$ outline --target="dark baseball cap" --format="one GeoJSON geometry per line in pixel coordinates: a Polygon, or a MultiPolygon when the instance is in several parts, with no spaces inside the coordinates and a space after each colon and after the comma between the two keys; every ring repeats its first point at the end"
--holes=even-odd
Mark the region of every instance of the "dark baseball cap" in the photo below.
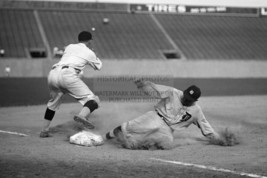
{"type": "Polygon", "coordinates": [[[79,42],[83,41],[87,41],[92,40],[92,34],[88,31],[84,31],[80,32],[78,36],[78,40],[79,42]]]}
{"type": "Polygon", "coordinates": [[[189,87],[185,90],[183,92],[185,98],[192,101],[197,101],[200,96],[201,96],[201,92],[200,88],[194,85],[193,85],[189,87]]]}

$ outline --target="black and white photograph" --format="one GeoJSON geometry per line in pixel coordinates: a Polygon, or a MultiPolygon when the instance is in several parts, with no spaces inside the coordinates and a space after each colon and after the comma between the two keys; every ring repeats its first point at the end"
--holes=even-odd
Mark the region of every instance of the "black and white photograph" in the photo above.
{"type": "Polygon", "coordinates": [[[0,0],[0,178],[156,178],[267,178],[267,14],[267,1],[262,0],[71,0],[0,0]]]}

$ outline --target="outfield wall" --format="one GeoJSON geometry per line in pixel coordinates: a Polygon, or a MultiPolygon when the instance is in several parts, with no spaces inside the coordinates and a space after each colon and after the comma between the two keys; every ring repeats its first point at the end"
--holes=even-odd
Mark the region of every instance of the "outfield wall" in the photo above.
{"type": "MultiPolygon", "coordinates": [[[[138,102],[147,101],[156,102],[154,98],[150,99],[137,89],[133,82],[137,78],[142,77],[156,83],[174,87],[182,90],[190,85],[194,84],[200,87],[204,96],[228,96],[251,95],[267,95],[267,62],[261,61],[182,61],[165,61],[127,60],[123,61],[119,60],[103,60],[103,67],[101,71],[94,71],[89,67],[85,72],[85,76],[84,81],[95,94],[99,96],[100,100],[112,102],[120,101],[125,102],[138,102]]],[[[49,95],[46,76],[52,65],[56,60],[51,61],[47,60],[0,60],[0,92],[5,95],[1,98],[0,107],[12,106],[45,104],[49,99],[49,95]],[[8,65],[11,69],[10,77],[5,77],[4,67],[8,65]]],[[[63,102],[75,102],[74,99],[66,95],[63,102]]]]}
{"type": "MultiPolygon", "coordinates": [[[[255,60],[242,61],[238,60],[175,60],[103,60],[103,67],[101,71],[95,71],[88,67],[84,72],[84,76],[87,78],[91,78],[107,76],[163,76],[183,78],[191,77],[196,78],[229,78],[267,78],[267,62],[259,60],[255,61],[255,60]]],[[[0,73],[0,77],[6,77],[5,67],[9,66],[11,70],[10,75],[12,77],[45,77],[48,73],[52,65],[57,62],[57,60],[35,59],[1,59],[0,64],[1,68],[0,73]]]]}

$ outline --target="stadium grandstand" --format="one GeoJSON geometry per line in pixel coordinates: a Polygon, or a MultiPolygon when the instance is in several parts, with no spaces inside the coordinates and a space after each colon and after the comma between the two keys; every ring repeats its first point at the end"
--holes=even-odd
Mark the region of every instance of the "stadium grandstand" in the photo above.
{"type": "Polygon", "coordinates": [[[94,34],[95,40],[95,50],[101,59],[154,59],[158,60],[173,59],[267,59],[267,53],[264,47],[267,46],[267,18],[261,14],[261,8],[236,8],[218,7],[214,6],[210,7],[183,6],[176,7],[178,13],[166,13],[171,10],[164,7],[153,7],[144,5],[130,4],[106,4],[81,2],[74,6],[72,2],[51,2],[37,1],[30,3],[14,1],[14,3],[4,3],[6,1],[0,2],[0,20],[2,24],[0,27],[0,48],[5,51],[1,58],[54,58],[56,55],[54,49],[63,50],[65,45],[76,41],[75,35],[82,29],[90,29],[95,28],[94,34]]]}
{"type": "MultiPolygon", "coordinates": [[[[226,4],[205,0],[206,4],[200,4],[198,0],[187,4],[185,0],[179,0],[180,4],[176,4],[172,1],[156,2],[152,3],[148,0],[125,1],[113,0],[79,0],[75,1],[67,0],[1,0],[0,5],[0,74],[2,90],[10,96],[0,102],[8,104],[24,104],[27,99],[31,103],[42,103],[47,101],[47,75],[52,65],[58,62],[66,45],[77,42],[77,34],[82,30],[91,30],[94,39],[93,44],[94,51],[103,62],[103,67],[100,72],[95,72],[89,66],[84,72],[84,80],[89,84],[93,91],[97,91],[118,89],[118,82],[111,82],[105,87],[99,84],[98,79],[109,78],[123,78],[131,79],[139,77],[164,78],[168,85],[183,87],[192,83],[199,84],[203,90],[204,95],[234,95],[238,88],[239,94],[266,94],[267,62],[267,52],[265,48],[267,44],[267,4],[254,3],[246,4],[235,1],[225,0],[226,4]],[[26,97],[25,92],[36,93],[40,99],[36,101],[30,97],[26,97]],[[23,94],[18,94],[19,87],[23,94]]],[[[127,90],[133,87],[131,82],[123,82],[120,90],[127,90]]],[[[102,101],[108,98],[99,94],[102,101]]]]}

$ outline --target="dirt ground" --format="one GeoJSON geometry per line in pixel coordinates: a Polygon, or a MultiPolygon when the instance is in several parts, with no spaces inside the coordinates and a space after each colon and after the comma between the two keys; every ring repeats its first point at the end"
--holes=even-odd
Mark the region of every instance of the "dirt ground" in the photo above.
{"type": "MultiPolygon", "coordinates": [[[[22,133],[29,135],[25,137],[0,132],[0,177],[110,177],[206,177],[245,177],[237,174],[228,173],[163,162],[156,159],[176,161],[228,169],[233,171],[251,173],[263,176],[267,176],[267,115],[266,107],[267,101],[267,95],[261,96],[212,97],[202,97],[199,102],[202,107],[204,113],[211,124],[216,131],[226,128],[228,128],[236,134],[240,140],[240,144],[232,147],[228,147],[209,145],[197,127],[193,125],[186,129],[175,132],[175,143],[177,146],[171,150],[157,150],[153,151],[141,150],[130,150],[124,149],[114,142],[106,142],[104,145],[96,147],[86,147],[74,145],[68,142],[68,137],[77,132],[74,126],[73,115],[78,112],[81,106],[77,103],[68,103],[63,104],[53,120],[53,137],[43,139],[39,138],[39,132],[41,128],[42,120],[45,109],[45,105],[17,107],[8,107],[0,108],[0,130],[10,131],[22,133]]],[[[151,102],[102,102],[101,108],[95,111],[91,116],[92,121],[96,127],[95,133],[103,134],[125,121],[132,119],[152,109],[155,103],[151,102]]]]}

